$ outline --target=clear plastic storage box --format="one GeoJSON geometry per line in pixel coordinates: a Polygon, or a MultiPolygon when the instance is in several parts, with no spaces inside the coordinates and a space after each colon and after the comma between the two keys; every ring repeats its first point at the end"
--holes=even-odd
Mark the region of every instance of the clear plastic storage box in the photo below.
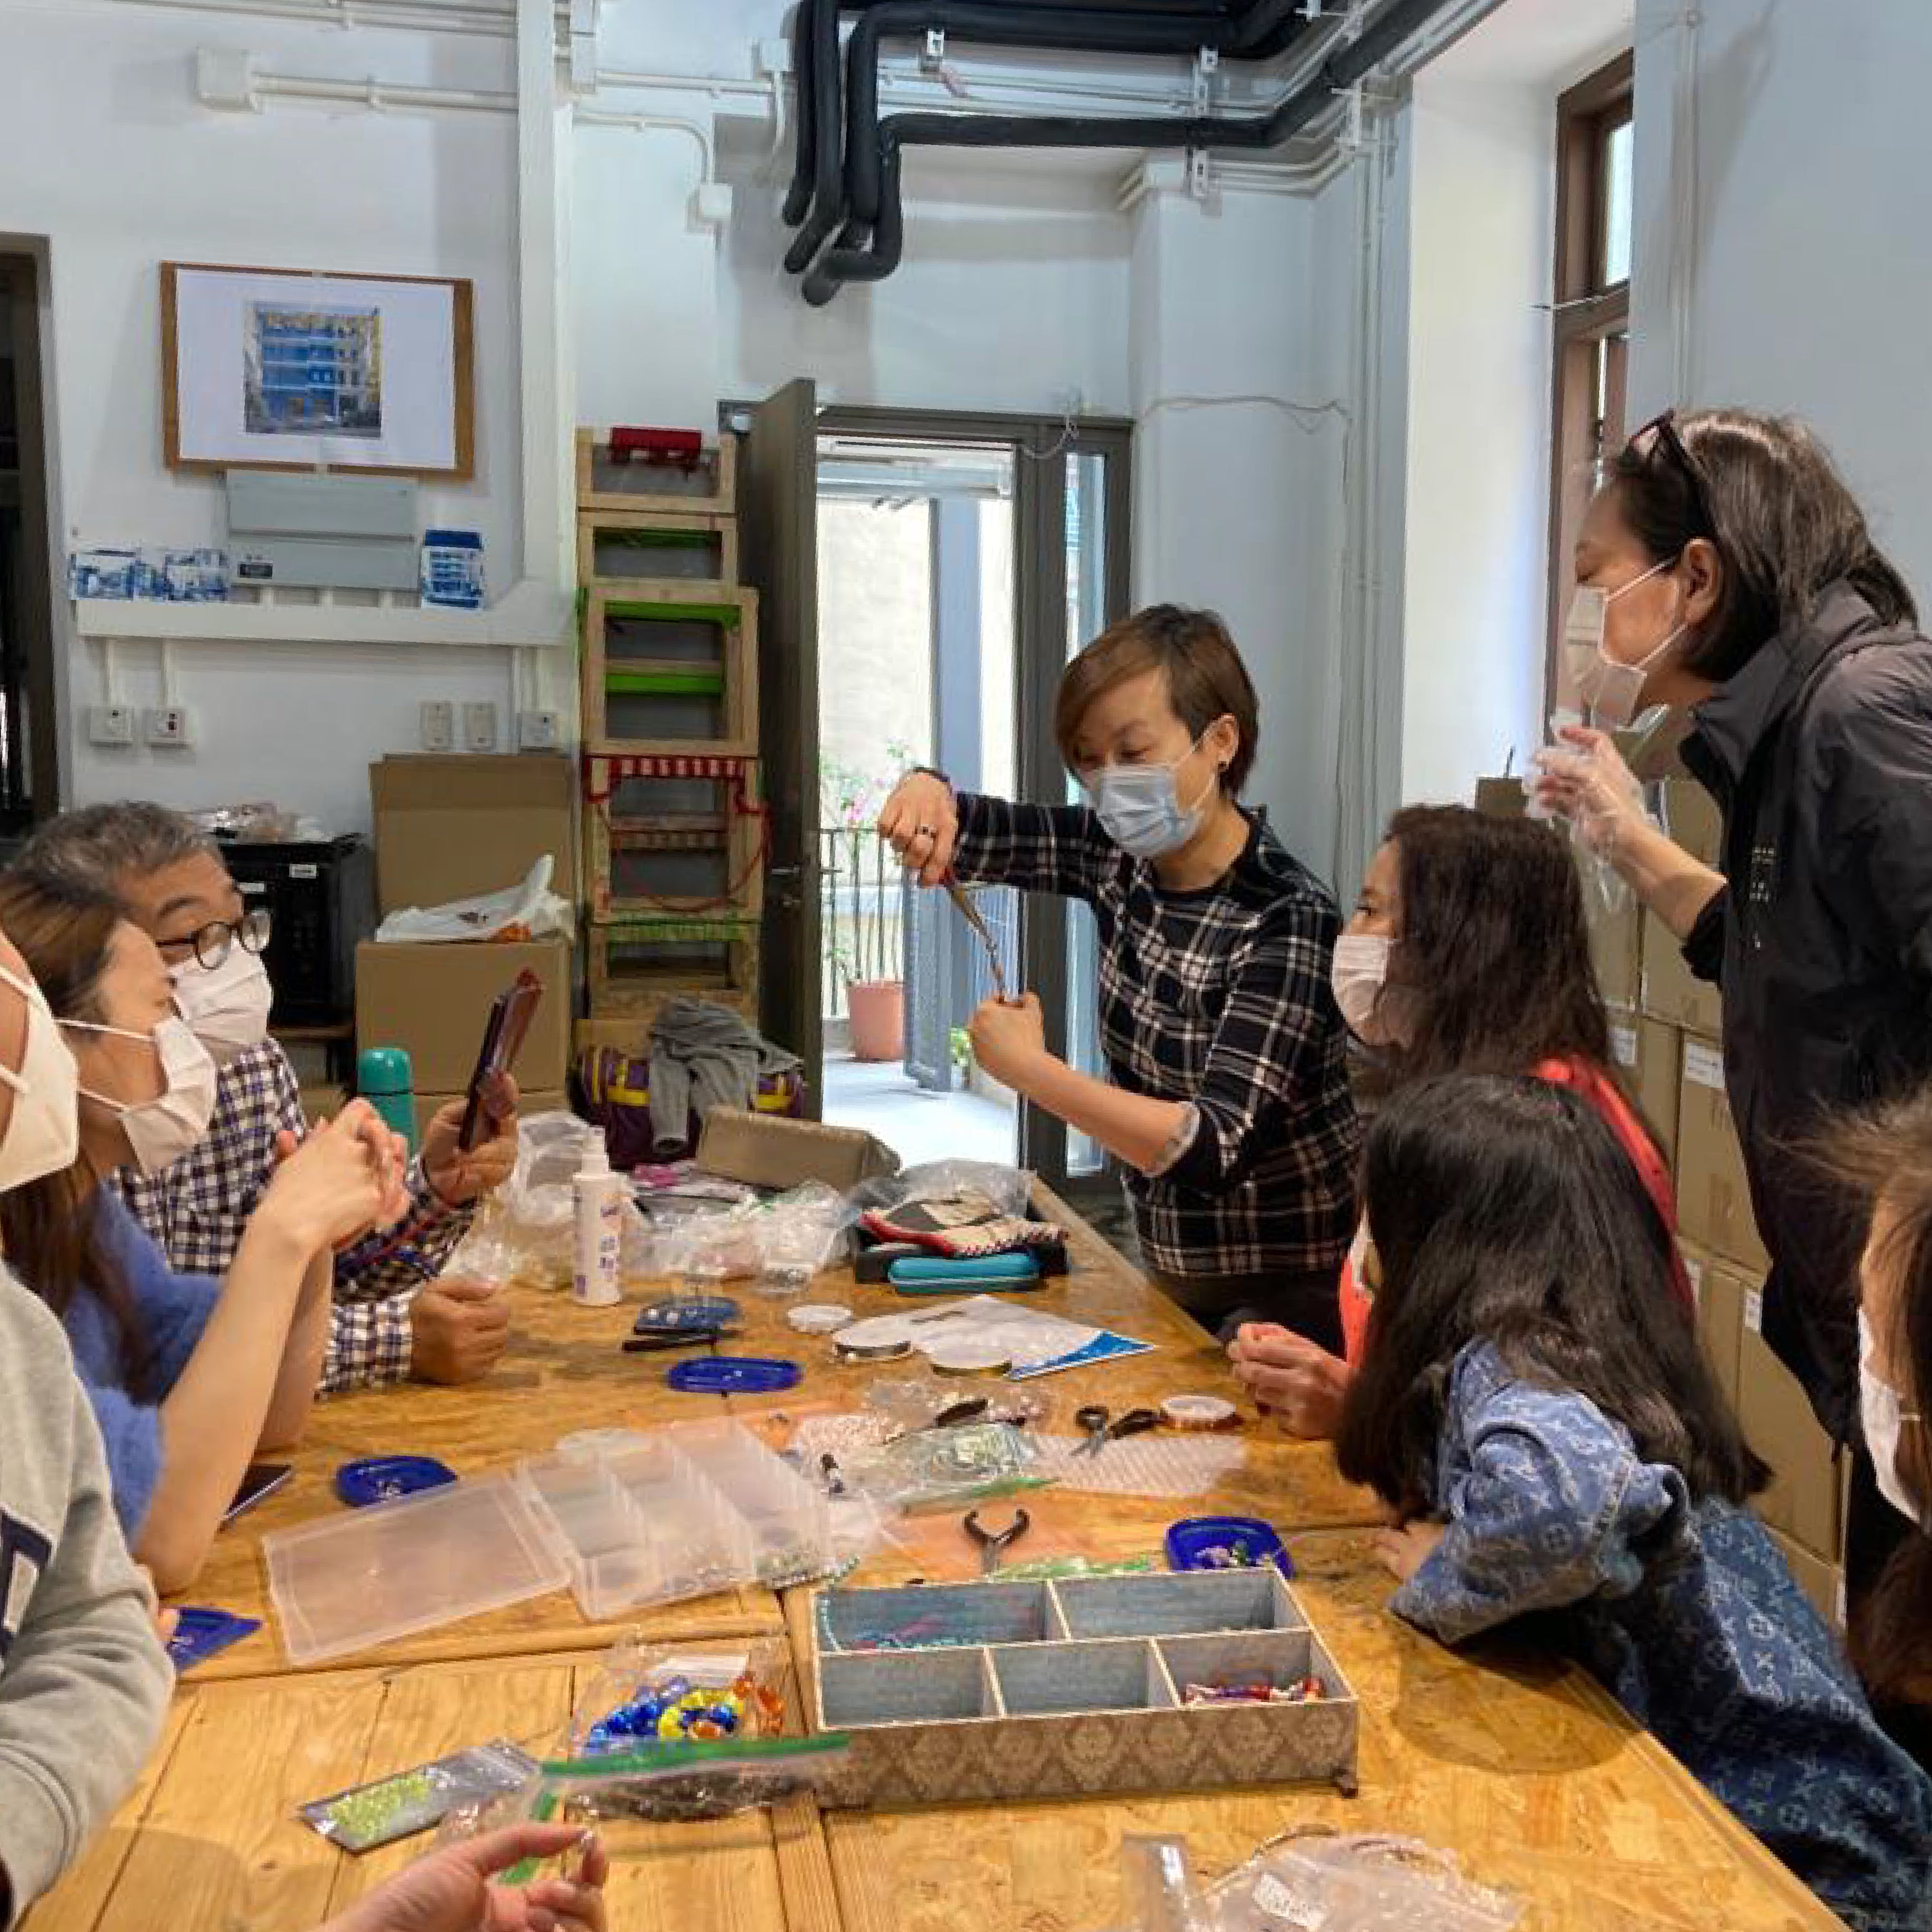
{"type": "Polygon", "coordinates": [[[538,1596],[564,1586],[568,1573],[553,1538],[509,1475],[469,1479],[394,1502],[380,1504],[264,1538],[271,1593],[290,1661],[301,1666],[351,1654],[452,1621],[538,1596]]]}
{"type": "Polygon", "coordinates": [[[722,1423],[687,1426],[581,1454],[532,1460],[519,1466],[516,1481],[562,1556],[570,1586],[586,1616],[600,1621],[646,1605],[701,1596],[750,1582],[780,1586],[824,1574],[835,1562],[828,1498],[740,1425],[722,1423]]]}

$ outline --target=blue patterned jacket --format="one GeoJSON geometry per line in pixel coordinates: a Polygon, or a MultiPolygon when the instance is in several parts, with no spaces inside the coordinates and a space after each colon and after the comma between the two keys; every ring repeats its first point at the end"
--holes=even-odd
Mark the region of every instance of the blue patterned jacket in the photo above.
{"type": "Polygon", "coordinates": [[[1516,1378],[1487,1342],[1468,1346],[1453,1366],[1433,1485],[1436,1514],[1448,1525],[1439,1546],[1393,1599],[1396,1613],[1450,1645],[1532,1614],[1697,1777],[1834,1910],[1862,1932],[1922,1932],[1932,1924],[1932,1782],[1879,1728],[1835,1640],[1799,1589],[1766,1532],[1750,1515],[1716,1498],[1693,1504],[1679,1471],[1640,1460],[1628,1432],[1580,1394],[1534,1385],[1516,1378]]]}

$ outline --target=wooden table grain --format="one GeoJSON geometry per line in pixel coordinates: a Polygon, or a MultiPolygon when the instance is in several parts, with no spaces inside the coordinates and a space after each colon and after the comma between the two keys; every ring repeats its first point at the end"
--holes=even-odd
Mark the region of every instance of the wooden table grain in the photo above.
{"type": "MultiPolygon", "coordinates": [[[[642,1302],[671,1293],[672,1283],[632,1282],[622,1305],[586,1310],[562,1292],[512,1286],[513,1341],[502,1365],[482,1382],[456,1389],[412,1384],[334,1397],[316,1405],[287,1486],[223,1532],[200,1577],[179,1599],[261,1618],[263,1630],[211,1660],[195,1674],[197,1682],[278,1673],[291,1669],[268,1603],[262,1540],[267,1533],[344,1513],[332,1490],[334,1471],[347,1460],[378,1454],[430,1454],[466,1477],[508,1468],[578,1430],[615,1427],[650,1429],[734,1412],[752,1421],[818,1408],[860,1406],[870,1384],[908,1367],[840,1364],[828,1342],[790,1329],[786,1303],[740,1290],[742,1334],[734,1352],[796,1359],[808,1372],[795,1393],[763,1400],[681,1395],[665,1385],[667,1368],[684,1354],[624,1354],[620,1346],[642,1302]]],[[[1072,1435],[1073,1408],[1092,1400],[1123,1408],[1180,1390],[1226,1389],[1226,1359],[1202,1331],[1147,1286],[1114,1251],[1048,1195],[1043,1203],[1072,1233],[1073,1271],[1032,1298],[1057,1312],[1122,1329],[1156,1345],[1151,1354],[1036,1382],[1053,1405],[1048,1425],[1072,1435]]],[[[606,1646],[634,1627],[654,1637],[777,1632],[783,1618],[771,1592],[752,1586],[601,1623],[586,1619],[567,1592],[558,1592],[407,1637],[321,1667],[448,1660],[606,1646]]],[[[1228,1507],[1255,1507],[1264,1489],[1296,1524],[1366,1522],[1372,1513],[1364,1493],[1339,1481],[1326,1450],[1286,1442],[1269,1433],[1254,1432],[1244,1466],[1216,1498],[1228,1507]]],[[[1036,1506],[1034,1553],[1079,1546],[1098,1498],[1067,1495],[1036,1506]]],[[[820,1278],[811,1298],[842,1302],[862,1315],[905,1312],[907,1301],[884,1287],[858,1286],[844,1269],[820,1278]]],[[[952,1524],[959,1560],[961,1574],[976,1574],[952,1524]]],[[[1138,1522],[1148,1512],[1130,1504],[1118,1513],[1138,1522]]]]}
{"type": "MultiPolygon", "coordinates": [[[[1204,1874],[1230,1868],[1275,1833],[1300,1824],[1409,1833],[1460,1852],[1472,1874],[1521,1894],[1530,1932],[1658,1927],[1669,1932],[1798,1932],[1838,1922],[1582,1672],[1504,1642],[1450,1654],[1388,1615],[1388,1581],[1369,1552],[1371,1499],[1339,1480],[1326,1448],[1285,1442],[1248,1412],[1243,1466],[1198,1504],[1043,1491],[1028,1498],[1035,1528],[1012,1558],[1077,1553],[1100,1558],[1156,1550],[1172,1516],[1199,1508],[1264,1515],[1286,1532],[1305,1606],[1362,1700],[1360,1796],[1347,1799],[1326,1786],[820,1816],[808,1803],[731,1822],[679,1829],[614,1827],[610,1926],[625,1932],[1096,1932],[1120,1919],[1118,1848],[1130,1832],[1184,1833],[1204,1874]]],[[[423,1840],[350,1860],[294,1820],[298,1803],[496,1736],[542,1750],[556,1740],[602,1647],[625,1628],[695,1642],[788,1630],[796,1660],[808,1657],[808,1592],[746,1590],[595,1627],[561,1594],[406,1640],[334,1669],[288,1672],[272,1629],[191,1676],[178,1694],[161,1752],[110,1831],[31,1920],[32,1932],[143,1932],[153,1925],[287,1932],[317,1924],[421,1851],[423,1840]]],[[[191,1598],[265,1616],[261,1534],[335,1510],[328,1478],[346,1456],[380,1452],[432,1453],[466,1474],[506,1466],[579,1428],[656,1426],[728,1412],[774,1430],[814,1408],[855,1406],[886,1370],[837,1366],[827,1345],[789,1330],[784,1306],[744,1294],[744,1352],[791,1355],[808,1370],[796,1392],[761,1402],[676,1396],[663,1387],[664,1359],[618,1352],[635,1306],[584,1311],[560,1296],[514,1289],[517,1342],[496,1375],[470,1390],[406,1389],[346,1397],[319,1408],[291,1487],[227,1532],[191,1598]]],[[[1053,1405],[1046,1427],[1070,1435],[1073,1408],[1093,1400],[1118,1408],[1178,1392],[1232,1392],[1220,1351],[1049,1197],[1073,1232],[1074,1275],[1040,1295],[1043,1304],[1153,1341],[1152,1354],[1035,1382],[1053,1405]]],[[[950,1515],[911,1524],[860,1570],[864,1582],[975,1574],[976,1555],[950,1515]]],[[[872,1314],[904,1308],[890,1292],[831,1277],[812,1293],[872,1314]]]]}

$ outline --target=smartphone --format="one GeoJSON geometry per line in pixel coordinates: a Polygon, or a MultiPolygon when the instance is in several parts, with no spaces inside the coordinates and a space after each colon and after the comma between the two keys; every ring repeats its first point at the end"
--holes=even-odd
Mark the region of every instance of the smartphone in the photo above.
{"type": "Polygon", "coordinates": [[[286,1484],[293,1473],[292,1465],[255,1462],[248,1466],[237,1492],[222,1519],[224,1525],[232,1522],[286,1484]]]}
{"type": "Polygon", "coordinates": [[[543,983],[533,972],[526,968],[492,1004],[476,1065],[467,1090],[466,1104],[458,1140],[459,1150],[467,1151],[475,1145],[484,1120],[484,1086],[490,1076],[511,1072],[543,994],[543,983]]]}

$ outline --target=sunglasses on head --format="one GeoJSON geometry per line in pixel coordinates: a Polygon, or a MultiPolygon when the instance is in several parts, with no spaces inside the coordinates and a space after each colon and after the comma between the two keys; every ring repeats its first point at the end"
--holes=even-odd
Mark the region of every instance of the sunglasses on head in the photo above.
{"type": "Polygon", "coordinates": [[[1683,480],[1690,493],[1698,526],[1697,533],[1714,538],[1715,525],[1701,471],[1676,426],[1674,409],[1666,409],[1637,430],[1628,440],[1626,450],[1640,462],[1648,464],[1661,452],[1683,480]]]}

